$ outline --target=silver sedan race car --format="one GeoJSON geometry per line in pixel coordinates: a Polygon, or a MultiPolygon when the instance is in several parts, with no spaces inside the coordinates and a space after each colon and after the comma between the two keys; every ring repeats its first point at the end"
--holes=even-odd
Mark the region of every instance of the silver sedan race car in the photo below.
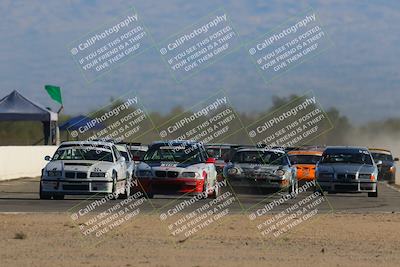
{"type": "Polygon", "coordinates": [[[111,194],[114,199],[119,197],[129,197],[130,191],[131,176],[126,164],[126,160],[121,154],[113,143],[109,142],[87,141],[76,141],[72,142],[64,142],[59,147],[52,158],[47,155],[45,159],[50,161],[42,171],[40,183],[40,199],[63,199],[65,195],[84,195],[99,194],[106,195],[111,194]]]}
{"type": "Polygon", "coordinates": [[[291,165],[287,155],[284,151],[276,149],[250,148],[245,148],[237,150],[231,162],[226,165],[223,172],[225,177],[234,188],[257,189],[269,189],[275,191],[279,191],[287,188],[289,193],[295,194],[298,189],[298,182],[296,178],[296,169],[291,165]]]}
{"type": "Polygon", "coordinates": [[[377,166],[373,160],[370,152],[367,148],[361,147],[332,147],[334,146],[325,148],[321,161],[317,164],[316,171],[316,178],[317,180],[316,191],[327,191],[331,193],[340,192],[356,193],[367,192],[369,197],[377,197],[378,195],[377,179],[378,175],[378,170],[377,166]]]}

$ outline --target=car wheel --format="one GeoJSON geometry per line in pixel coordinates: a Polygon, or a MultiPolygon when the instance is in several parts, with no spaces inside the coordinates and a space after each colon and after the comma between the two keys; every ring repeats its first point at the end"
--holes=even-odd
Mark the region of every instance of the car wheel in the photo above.
{"type": "Polygon", "coordinates": [[[53,197],[54,200],[64,200],[64,197],[66,197],[62,194],[55,194],[53,197]]]}
{"type": "Polygon", "coordinates": [[[127,182],[125,186],[124,194],[121,194],[120,198],[122,199],[126,199],[130,197],[131,193],[131,189],[130,182],[127,182]]]}
{"type": "Polygon", "coordinates": [[[39,195],[40,199],[43,199],[48,200],[52,198],[52,194],[49,193],[45,193],[42,191],[42,187],[40,185],[40,190],[39,195]]]}
{"type": "Polygon", "coordinates": [[[288,189],[288,193],[294,198],[295,198],[298,192],[298,183],[297,179],[294,183],[292,180],[292,182],[288,189]]]}
{"type": "Polygon", "coordinates": [[[376,191],[374,192],[368,192],[368,197],[376,197],[374,198],[378,197],[378,189],[376,186],[376,191]]]}
{"type": "Polygon", "coordinates": [[[221,194],[221,189],[218,185],[218,184],[217,180],[216,183],[213,188],[214,188],[213,193],[208,197],[214,199],[218,198],[221,194]]]}
{"type": "Polygon", "coordinates": [[[149,199],[153,199],[154,198],[154,194],[152,193],[146,193],[146,197],[149,199]]]}
{"type": "Polygon", "coordinates": [[[117,200],[119,196],[119,194],[117,192],[117,173],[114,171],[112,175],[114,176],[112,176],[113,182],[113,186],[112,191],[113,197],[110,199],[114,200],[117,200]]]}
{"type": "Polygon", "coordinates": [[[321,188],[318,186],[316,184],[313,188],[313,193],[319,192],[317,193],[320,193],[323,197],[324,193],[322,189],[321,191],[321,188]]]}
{"type": "Polygon", "coordinates": [[[203,185],[203,189],[201,195],[203,199],[205,199],[209,198],[209,196],[207,190],[207,181],[205,181],[203,185]]]}

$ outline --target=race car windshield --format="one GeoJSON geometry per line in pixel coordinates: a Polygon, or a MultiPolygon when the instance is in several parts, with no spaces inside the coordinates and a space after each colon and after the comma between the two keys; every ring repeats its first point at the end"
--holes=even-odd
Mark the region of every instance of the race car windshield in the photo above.
{"type": "Polygon", "coordinates": [[[119,151],[122,157],[123,156],[125,159],[125,161],[129,161],[129,157],[130,159],[128,152],[127,151],[123,151],[119,150],[119,151]]]}
{"type": "Polygon", "coordinates": [[[324,163],[343,163],[362,164],[366,164],[371,165],[373,164],[370,155],[367,153],[354,153],[348,152],[350,153],[329,153],[324,155],[321,162],[324,163]]]}
{"type": "Polygon", "coordinates": [[[144,156],[146,153],[146,151],[138,150],[130,150],[131,154],[133,158],[139,160],[143,160],[144,156]]]}
{"type": "Polygon", "coordinates": [[[383,161],[393,161],[393,159],[392,155],[385,154],[379,153],[371,153],[374,160],[376,162],[380,160],[383,161]]]}
{"type": "Polygon", "coordinates": [[[207,148],[207,153],[209,157],[212,157],[221,160],[225,160],[228,156],[230,152],[230,149],[228,148],[207,148]]]}
{"type": "Polygon", "coordinates": [[[98,161],[102,161],[113,162],[113,159],[111,151],[97,149],[81,148],[67,148],[63,149],[58,149],[54,155],[52,160],[83,160],[98,161]]]}
{"type": "Polygon", "coordinates": [[[200,151],[198,149],[194,149],[190,147],[168,146],[162,146],[158,147],[150,148],[145,155],[143,160],[146,161],[157,162],[166,161],[170,161],[184,163],[182,162],[198,163],[202,162],[200,151]]]}
{"type": "Polygon", "coordinates": [[[291,164],[316,164],[321,158],[321,156],[317,155],[289,155],[289,157],[291,164]]]}
{"type": "Polygon", "coordinates": [[[264,164],[273,165],[287,165],[286,159],[282,153],[269,152],[253,151],[240,151],[242,152],[237,152],[234,157],[233,162],[238,163],[264,164]]]}

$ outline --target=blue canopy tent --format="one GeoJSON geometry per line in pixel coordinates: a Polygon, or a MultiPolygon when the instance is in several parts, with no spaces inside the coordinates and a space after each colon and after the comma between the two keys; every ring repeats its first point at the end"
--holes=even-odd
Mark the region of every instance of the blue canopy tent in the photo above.
{"type": "MultiPolygon", "coordinates": [[[[18,91],[15,90],[0,100],[0,121],[41,121],[43,124],[45,145],[48,139],[53,140],[55,136],[57,138],[57,131],[58,129],[57,124],[58,118],[58,114],[44,107],[21,95],[18,91]],[[56,131],[52,131],[52,125],[54,130],[56,131]]],[[[58,143],[58,140],[54,140],[52,143],[58,143]]]]}
{"type": "MultiPolygon", "coordinates": [[[[78,115],[80,116],[74,117],[65,122],[59,127],[61,131],[75,131],[79,130],[79,128],[83,127],[89,124],[92,119],[88,117],[82,115],[78,115]]],[[[89,129],[92,131],[101,130],[105,128],[105,125],[101,123],[97,123],[89,129]]],[[[67,135],[67,139],[69,136],[70,135],[67,135]]]]}

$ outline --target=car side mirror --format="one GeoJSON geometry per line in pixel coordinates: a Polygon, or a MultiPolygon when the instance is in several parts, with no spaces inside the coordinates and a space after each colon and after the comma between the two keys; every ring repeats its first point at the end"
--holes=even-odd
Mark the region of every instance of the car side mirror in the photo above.
{"type": "Polygon", "coordinates": [[[207,164],[215,164],[216,160],[215,158],[207,158],[206,163],[207,164]]]}
{"type": "Polygon", "coordinates": [[[49,161],[51,161],[51,157],[47,155],[48,156],[45,156],[44,160],[49,161]]]}
{"type": "Polygon", "coordinates": [[[125,157],[121,156],[118,160],[120,162],[125,162],[126,161],[125,157]]]}
{"type": "Polygon", "coordinates": [[[382,160],[378,160],[376,163],[377,166],[378,164],[378,166],[383,164],[382,160]]]}
{"type": "Polygon", "coordinates": [[[397,158],[394,158],[394,161],[399,161],[399,158],[395,157],[397,158]]]}

